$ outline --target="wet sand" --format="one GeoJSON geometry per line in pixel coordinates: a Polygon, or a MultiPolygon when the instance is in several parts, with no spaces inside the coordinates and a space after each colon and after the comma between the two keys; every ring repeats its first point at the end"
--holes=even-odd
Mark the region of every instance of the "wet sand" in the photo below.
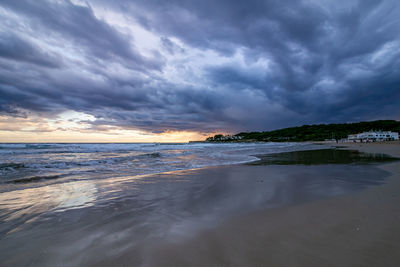
{"type": "MultiPolygon", "coordinates": [[[[381,186],[371,187],[366,190],[349,195],[310,202],[292,206],[256,212],[238,217],[214,229],[206,231],[189,241],[181,244],[162,246],[158,247],[157,258],[153,258],[148,265],[181,266],[400,266],[400,183],[400,164],[396,162],[383,165],[379,167],[390,172],[391,176],[387,183],[381,186]]],[[[400,146],[398,142],[377,144],[344,144],[346,147],[372,153],[384,153],[400,158],[400,146]]]]}
{"type": "MultiPolygon", "coordinates": [[[[331,154],[325,152],[317,157],[323,161],[320,165],[307,164],[310,156],[296,158],[307,162],[299,162],[295,165],[239,165],[173,172],[160,174],[92,181],[79,181],[66,184],[55,184],[29,190],[8,192],[1,195],[0,218],[4,219],[0,227],[0,265],[9,266],[348,266],[400,266],[400,257],[397,253],[400,248],[400,169],[398,161],[381,165],[345,164],[332,164],[331,154]]],[[[400,146],[396,144],[367,145],[352,148],[367,152],[382,153],[400,157],[400,146]]],[[[344,154],[335,152],[333,156],[338,155],[342,159],[344,154]]]]}

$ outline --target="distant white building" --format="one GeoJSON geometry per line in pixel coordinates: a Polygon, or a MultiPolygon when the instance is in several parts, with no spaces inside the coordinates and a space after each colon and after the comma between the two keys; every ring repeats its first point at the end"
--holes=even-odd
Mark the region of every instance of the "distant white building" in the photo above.
{"type": "Polygon", "coordinates": [[[240,140],[244,137],[241,136],[227,135],[225,136],[223,136],[217,139],[218,140],[223,141],[227,141],[240,140]]]}
{"type": "Polygon", "coordinates": [[[360,142],[367,142],[384,141],[399,140],[399,133],[395,132],[387,131],[370,131],[368,132],[364,132],[362,133],[349,135],[348,138],[349,141],[360,142]]]}

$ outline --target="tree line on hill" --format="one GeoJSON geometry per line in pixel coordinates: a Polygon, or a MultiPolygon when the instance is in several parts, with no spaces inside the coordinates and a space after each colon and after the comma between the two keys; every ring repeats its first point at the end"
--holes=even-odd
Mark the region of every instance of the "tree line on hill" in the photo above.
{"type": "Polygon", "coordinates": [[[301,141],[321,141],[334,139],[338,140],[349,137],[347,135],[370,131],[370,130],[377,131],[385,131],[400,132],[400,121],[390,120],[379,120],[375,121],[353,123],[333,124],[303,125],[304,126],[286,128],[277,130],[260,132],[243,132],[230,136],[231,135],[226,136],[219,134],[213,137],[209,137],[205,140],[208,142],[227,142],[250,141],[282,142],[292,141],[296,142],[301,141]]]}

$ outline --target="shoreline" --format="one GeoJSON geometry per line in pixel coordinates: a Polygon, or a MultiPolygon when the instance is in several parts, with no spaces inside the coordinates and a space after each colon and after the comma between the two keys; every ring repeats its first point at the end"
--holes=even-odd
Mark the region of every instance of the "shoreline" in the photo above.
{"type": "MultiPolygon", "coordinates": [[[[15,178],[3,181],[0,185],[5,188],[0,188],[0,192],[4,192],[12,190],[23,189],[27,188],[25,186],[33,188],[38,187],[61,183],[66,183],[78,181],[91,180],[96,180],[100,178],[86,177],[83,179],[79,179],[79,176],[67,174],[53,174],[45,175],[34,175],[21,178],[15,178]]],[[[134,179],[146,177],[152,177],[153,175],[170,174],[175,172],[178,174],[182,171],[193,171],[211,168],[215,168],[227,166],[234,166],[246,164],[260,160],[257,154],[248,154],[249,159],[233,162],[221,162],[216,164],[212,163],[208,163],[208,165],[191,167],[187,167],[179,169],[163,170],[153,172],[128,175],[101,177],[100,179],[110,180],[111,179],[134,179]]],[[[296,148],[295,151],[300,150],[313,150],[320,148],[316,146],[312,147],[314,143],[306,142],[302,143],[296,142],[291,142],[294,144],[307,145],[310,147],[300,148],[296,148]]],[[[49,143],[53,145],[58,143],[49,143]]],[[[113,142],[108,144],[114,144],[113,142]]]]}

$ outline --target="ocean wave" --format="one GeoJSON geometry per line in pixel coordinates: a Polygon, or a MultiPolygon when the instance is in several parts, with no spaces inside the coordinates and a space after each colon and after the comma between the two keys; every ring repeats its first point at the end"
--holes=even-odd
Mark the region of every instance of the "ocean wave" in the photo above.
{"type": "Polygon", "coordinates": [[[19,169],[25,168],[25,164],[19,163],[15,163],[12,162],[8,163],[1,163],[0,166],[0,171],[13,171],[19,169]]]}
{"type": "Polygon", "coordinates": [[[49,175],[45,176],[35,176],[23,178],[20,178],[6,181],[5,183],[9,183],[13,184],[22,183],[39,182],[39,181],[56,179],[62,177],[61,175],[49,175]]]}
{"type": "Polygon", "coordinates": [[[44,149],[57,148],[61,147],[59,145],[49,144],[27,144],[26,143],[25,148],[30,149],[44,149]]]}
{"type": "Polygon", "coordinates": [[[159,152],[154,152],[152,153],[147,153],[136,155],[136,157],[141,158],[157,158],[161,157],[161,153],[159,152]]]}
{"type": "MultiPolygon", "coordinates": [[[[41,170],[48,169],[68,169],[76,167],[87,167],[99,165],[110,165],[119,164],[130,161],[139,160],[153,159],[162,157],[162,154],[159,152],[155,152],[151,153],[147,153],[125,156],[121,156],[113,157],[108,155],[104,155],[104,157],[96,159],[86,160],[82,158],[74,159],[76,160],[52,161],[48,162],[48,161],[29,163],[21,164],[23,163],[6,163],[0,164],[0,171],[17,171],[21,169],[41,170]]],[[[87,156],[90,158],[90,155],[87,156]]]]}

